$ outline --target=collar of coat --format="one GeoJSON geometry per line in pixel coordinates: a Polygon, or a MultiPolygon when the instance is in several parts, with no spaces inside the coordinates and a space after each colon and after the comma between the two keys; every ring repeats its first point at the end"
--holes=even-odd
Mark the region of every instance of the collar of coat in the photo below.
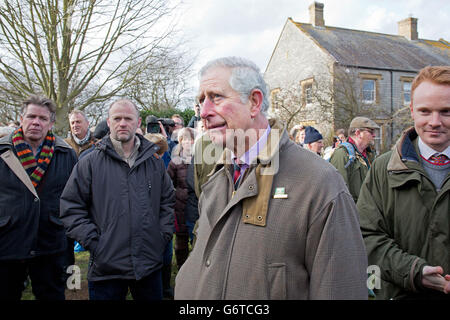
{"type": "MultiPolygon", "coordinates": [[[[273,179],[278,170],[279,162],[279,151],[289,140],[284,123],[274,119],[269,119],[269,124],[271,128],[266,145],[259,153],[255,160],[250,166],[246,173],[248,180],[251,174],[256,181],[256,185],[242,201],[242,222],[252,224],[259,226],[266,226],[267,216],[272,187],[273,179]]],[[[232,165],[231,152],[229,149],[225,149],[214,168],[208,176],[210,177],[225,166],[224,170],[229,170],[232,165]]],[[[237,189],[236,199],[232,199],[231,202],[237,201],[239,189],[237,189]]]]}
{"type": "Polygon", "coordinates": [[[418,154],[416,148],[417,141],[416,140],[418,136],[416,130],[412,127],[405,130],[400,138],[397,142],[393,149],[391,157],[388,163],[387,170],[390,171],[401,171],[410,169],[406,164],[407,161],[411,161],[418,164],[419,162],[418,154]]]}
{"type": "MultiPolygon", "coordinates": [[[[422,199],[434,199],[434,202],[430,202],[424,201],[423,203],[428,206],[428,210],[432,210],[433,203],[439,201],[439,197],[436,197],[436,189],[429,179],[422,179],[426,174],[422,165],[419,159],[420,152],[418,146],[418,135],[413,126],[403,132],[402,136],[397,142],[393,149],[387,165],[388,177],[388,183],[390,188],[396,188],[401,187],[409,183],[414,182],[419,185],[418,190],[420,193],[422,199]]],[[[448,184],[444,184],[444,186],[439,193],[441,196],[447,193],[450,187],[448,184]]]]}

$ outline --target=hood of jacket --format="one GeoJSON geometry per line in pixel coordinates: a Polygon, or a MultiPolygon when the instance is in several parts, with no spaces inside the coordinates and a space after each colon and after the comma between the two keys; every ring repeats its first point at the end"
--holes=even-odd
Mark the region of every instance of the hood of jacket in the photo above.
{"type": "MultiPolygon", "coordinates": [[[[151,142],[138,133],[136,136],[141,142],[135,164],[132,166],[136,166],[150,157],[155,155],[158,159],[157,152],[160,148],[159,146],[151,142]]],[[[101,141],[99,141],[96,145],[95,149],[100,150],[98,151],[104,152],[109,156],[118,160],[119,161],[124,161],[116,151],[111,141],[110,135],[106,135],[101,141]]]]}

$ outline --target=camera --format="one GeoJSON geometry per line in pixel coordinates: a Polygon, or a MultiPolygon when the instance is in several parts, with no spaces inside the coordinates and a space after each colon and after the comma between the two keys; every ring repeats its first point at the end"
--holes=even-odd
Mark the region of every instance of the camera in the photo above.
{"type": "Polygon", "coordinates": [[[154,115],[150,115],[146,117],[146,129],[147,133],[161,133],[161,128],[160,130],[159,121],[163,125],[164,129],[169,136],[170,133],[170,127],[174,127],[175,126],[175,122],[171,119],[167,118],[158,118],[154,115]]]}

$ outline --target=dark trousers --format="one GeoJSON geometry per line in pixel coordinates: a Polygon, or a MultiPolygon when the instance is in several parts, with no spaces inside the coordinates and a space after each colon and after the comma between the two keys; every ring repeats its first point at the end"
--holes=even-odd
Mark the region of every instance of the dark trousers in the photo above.
{"type": "Polygon", "coordinates": [[[176,233],[175,246],[175,254],[178,270],[179,270],[184,263],[188,257],[189,253],[189,235],[186,231],[186,233],[176,233]]]}
{"type": "Polygon", "coordinates": [[[129,289],[134,300],[139,301],[162,300],[162,289],[161,270],[157,270],[146,277],[140,280],[116,279],[96,281],[89,281],[89,300],[125,300],[129,289]]]}
{"type": "Polygon", "coordinates": [[[65,300],[65,294],[64,270],[65,258],[64,253],[55,255],[42,256],[26,260],[4,261],[0,261],[0,300],[20,300],[24,287],[24,283],[28,276],[30,277],[33,294],[37,300],[65,300]]]}

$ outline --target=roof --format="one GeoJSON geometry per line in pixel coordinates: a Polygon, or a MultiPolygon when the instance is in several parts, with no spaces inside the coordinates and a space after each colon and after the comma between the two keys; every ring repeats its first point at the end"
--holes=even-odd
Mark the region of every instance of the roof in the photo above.
{"type": "Polygon", "coordinates": [[[293,22],[298,28],[308,35],[321,47],[326,51],[340,64],[347,66],[354,66],[378,69],[409,71],[415,72],[428,65],[450,65],[450,43],[442,39],[438,41],[420,39],[411,41],[402,36],[377,33],[333,27],[315,27],[310,24],[293,22]]]}

